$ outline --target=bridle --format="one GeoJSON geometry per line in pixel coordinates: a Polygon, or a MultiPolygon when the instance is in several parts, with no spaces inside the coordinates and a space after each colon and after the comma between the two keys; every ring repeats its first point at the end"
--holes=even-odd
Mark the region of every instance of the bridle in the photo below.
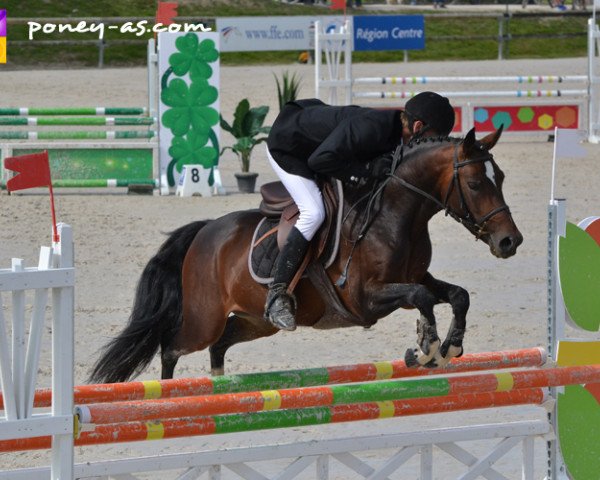
{"type": "Polygon", "coordinates": [[[374,211],[376,202],[381,196],[388,183],[393,179],[397,180],[401,185],[435,203],[448,215],[466,227],[478,240],[485,234],[487,222],[494,216],[503,211],[510,213],[509,207],[505,204],[492,210],[477,221],[467,205],[459,179],[459,170],[466,165],[483,162],[493,159],[491,155],[481,158],[458,161],[458,150],[459,144],[455,144],[454,148],[453,169],[453,180],[449,183],[443,203],[433,196],[396,175],[396,172],[403,160],[403,145],[401,144],[396,149],[393,155],[390,173],[380,182],[375,184],[374,190],[354,203],[342,220],[343,223],[361,202],[367,200],[367,205],[365,209],[366,215],[356,238],[350,241],[352,247],[348,258],[340,276],[335,285],[343,289],[347,280],[348,271],[356,246],[365,236],[376,215],[374,211]],[[448,204],[451,193],[455,187],[459,193],[460,208],[466,213],[462,216],[450,209],[448,204]]]}
{"type": "Polygon", "coordinates": [[[417,193],[438,205],[445,213],[463,225],[475,236],[476,240],[480,239],[486,232],[486,227],[489,220],[499,213],[505,211],[510,214],[509,206],[505,204],[492,210],[485,215],[478,221],[472,213],[465,200],[464,194],[459,179],[459,174],[460,168],[472,164],[485,162],[492,159],[491,154],[481,158],[460,160],[459,162],[458,155],[459,144],[455,144],[454,148],[453,163],[453,177],[451,182],[449,183],[443,203],[433,196],[403,179],[395,174],[397,169],[402,161],[403,154],[401,148],[396,149],[393,157],[392,166],[389,177],[397,180],[403,186],[417,193]],[[461,216],[450,208],[448,203],[452,192],[456,188],[459,196],[460,208],[465,214],[461,216]]]}

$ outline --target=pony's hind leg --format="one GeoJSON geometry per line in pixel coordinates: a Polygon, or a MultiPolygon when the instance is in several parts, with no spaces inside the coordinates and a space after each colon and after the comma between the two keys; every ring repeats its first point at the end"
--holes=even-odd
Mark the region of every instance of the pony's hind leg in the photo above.
{"type": "Polygon", "coordinates": [[[229,317],[222,335],[217,342],[209,347],[211,367],[211,374],[215,376],[224,374],[224,361],[227,350],[232,346],[236,344],[275,334],[279,330],[261,321],[256,324],[237,315],[229,315],[229,317]]]}
{"type": "Polygon", "coordinates": [[[161,353],[161,379],[172,379],[174,376],[174,371],[179,358],[171,351],[164,351],[164,349],[161,353]]]}

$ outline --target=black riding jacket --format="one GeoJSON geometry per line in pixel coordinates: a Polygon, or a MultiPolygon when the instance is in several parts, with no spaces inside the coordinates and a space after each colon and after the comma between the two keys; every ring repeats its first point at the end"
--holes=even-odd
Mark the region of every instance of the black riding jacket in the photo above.
{"type": "Polygon", "coordinates": [[[362,177],[369,174],[369,161],[393,150],[401,142],[402,130],[400,116],[398,110],[379,110],[355,106],[329,106],[316,99],[287,102],[274,122],[267,140],[267,145],[272,156],[279,166],[287,172],[311,179],[318,173],[347,181],[355,177],[362,177]]]}

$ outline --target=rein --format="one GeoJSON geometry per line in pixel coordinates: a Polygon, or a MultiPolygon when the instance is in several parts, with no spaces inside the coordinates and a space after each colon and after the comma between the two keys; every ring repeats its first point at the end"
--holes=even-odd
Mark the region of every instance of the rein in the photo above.
{"type": "Polygon", "coordinates": [[[403,159],[403,145],[401,144],[396,149],[393,155],[390,172],[383,181],[375,184],[373,190],[356,201],[343,218],[342,223],[346,221],[351,212],[363,201],[368,200],[365,210],[366,214],[358,235],[352,242],[352,248],[341,275],[335,285],[343,289],[347,281],[348,270],[356,246],[364,237],[375,217],[372,213],[376,202],[381,196],[388,183],[393,179],[397,180],[401,185],[433,202],[445,211],[445,215],[449,216],[464,226],[479,240],[485,233],[487,222],[497,214],[503,211],[510,212],[508,205],[503,205],[492,210],[485,215],[478,223],[466,203],[459,179],[459,170],[463,167],[475,163],[481,163],[487,161],[491,156],[479,159],[467,159],[461,162],[458,161],[458,144],[455,145],[453,163],[453,178],[448,187],[443,203],[432,195],[399,177],[395,173],[403,159]],[[450,196],[454,188],[458,190],[461,209],[466,213],[462,216],[451,210],[448,204],[450,196]]]}
{"type": "Polygon", "coordinates": [[[394,175],[391,172],[395,172],[396,169],[402,161],[403,155],[403,146],[401,143],[394,152],[392,159],[390,174],[386,176],[384,180],[375,184],[372,191],[357,200],[351,207],[342,220],[342,224],[346,221],[352,211],[363,201],[368,200],[367,205],[365,209],[366,213],[365,219],[361,227],[357,236],[354,240],[349,240],[352,244],[352,248],[341,275],[336,282],[336,286],[342,288],[346,285],[348,271],[355,248],[365,235],[372,223],[375,217],[372,213],[375,207],[375,203],[381,196],[385,187],[394,175]]]}
{"type": "Polygon", "coordinates": [[[503,211],[510,212],[508,205],[503,205],[492,210],[482,217],[478,223],[468,207],[465,200],[464,195],[459,179],[459,169],[470,164],[486,162],[491,157],[487,157],[478,159],[467,159],[461,162],[458,161],[458,143],[454,148],[453,171],[453,178],[448,187],[443,203],[435,197],[406,181],[392,172],[388,178],[393,178],[399,181],[401,185],[437,204],[441,209],[445,211],[445,215],[450,216],[458,222],[466,226],[473,234],[478,241],[485,232],[486,226],[488,221],[497,214],[503,211]],[[448,204],[450,196],[455,187],[459,194],[460,207],[465,213],[464,217],[451,210],[448,204]]]}

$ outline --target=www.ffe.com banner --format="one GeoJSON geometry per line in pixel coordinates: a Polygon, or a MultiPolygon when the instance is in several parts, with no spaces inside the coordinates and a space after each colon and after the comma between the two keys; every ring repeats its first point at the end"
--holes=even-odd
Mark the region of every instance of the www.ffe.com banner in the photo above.
{"type": "Polygon", "coordinates": [[[6,55],[7,35],[7,11],[4,9],[0,9],[0,63],[6,63],[7,53],[6,55]]]}

